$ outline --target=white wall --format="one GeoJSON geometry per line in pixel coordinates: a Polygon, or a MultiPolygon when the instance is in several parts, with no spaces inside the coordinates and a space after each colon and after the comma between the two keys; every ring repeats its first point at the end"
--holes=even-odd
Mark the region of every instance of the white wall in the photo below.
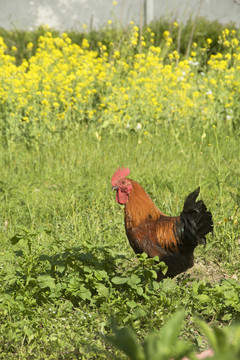
{"type": "MultiPolygon", "coordinates": [[[[83,23],[90,27],[97,28],[105,25],[110,18],[114,23],[115,20],[124,25],[133,20],[138,24],[142,24],[144,20],[144,0],[116,0],[117,5],[113,6],[113,0],[0,0],[0,27],[7,29],[17,28],[30,30],[40,25],[45,24],[60,30],[82,30],[83,23]]],[[[181,21],[187,20],[189,16],[195,17],[198,14],[211,20],[216,19],[223,23],[232,21],[239,25],[240,19],[240,0],[145,0],[149,2],[147,9],[149,10],[147,18],[150,20],[152,17],[157,18],[163,16],[181,21]]]]}

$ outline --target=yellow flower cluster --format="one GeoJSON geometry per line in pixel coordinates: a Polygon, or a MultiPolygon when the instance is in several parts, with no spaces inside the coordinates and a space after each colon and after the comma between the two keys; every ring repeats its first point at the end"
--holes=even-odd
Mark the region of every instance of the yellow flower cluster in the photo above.
{"type": "MultiPolygon", "coordinates": [[[[10,110],[10,115],[12,124],[20,122],[31,122],[33,125],[39,122],[52,129],[58,129],[58,120],[63,127],[65,121],[69,122],[71,118],[80,122],[85,119],[92,119],[96,111],[92,105],[95,99],[96,93],[101,92],[101,88],[105,87],[106,80],[110,80],[112,75],[109,72],[105,52],[101,58],[97,52],[88,50],[89,44],[85,38],[80,46],[72,44],[70,38],[65,34],[60,38],[53,38],[50,32],[39,38],[39,45],[35,56],[30,59],[29,62],[25,61],[18,67],[14,64],[14,59],[4,54],[2,50],[0,54],[0,80],[1,84],[0,89],[0,102],[10,110]]],[[[35,131],[39,132],[37,126],[35,131]]],[[[28,47],[33,46],[29,43],[28,47]]],[[[4,50],[4,44],[1,48],[4,50]]]]}
{"type": "Polygon", "coordinates": [[[139,30],[138,26],[137,26],[132,23],[132,25],[135,25],[132,27],[131,42],[132,46],[135,47],[137,46],[139,35],[139,30]]]}
{"type": "MultiPolygon", "coordinates": [[[[182,127],[186,126],[186,121],[197,122],[203,126],[214,123],[216,115],[216,102],[221,103],[226,123],[231,124],[236,105],[235,99],[240,97],[240,50],[237,38],[232,33],[225,31],[220,37],[223,47],[232,49],[224,54],[220,52],[210,58],[205,73],[198,71],[198,45],[194,42],[190,59],[180,60],[177,50],[167,54],[168,62],[162,57],[172,42],[169,31],[163,33],[165,48],[154,47],[152,40],[155,34],[148,28],[149,42],[139,35],[139,28],[133,24],[129,43],[135,49],[134,53],[126,49],[122,56],[123,49],[113,44],[108,54],[106,46],[100,42],[98,51],[91,50],[87,40],[83,39],[81,46],[72,43],[67,34],[54,38],[50,32],[39,38],[37,53],[18,67],[15,63],[15,58],[6,54],[6,46],[0,37],[0,103],[4,111],[5,123],[11,136],[18,136],[24,133],[24,128],[29,127],[32,136],[41,136],[46,128],[52,133],[81,124],[92,123],[98,128],[112,127],[121,131],[135,130],[147,134],[157,126],[175,121],[182,127]],[[141,51],[137,51],[137,44],[140,38],[141,51]]],[[[26,47],[31,50],[34,44],[30,43],[26,47]]],[[[207,39],[206,44],[211,45],[211,39],[207,39]]]]}
{"type": "Polygon", "coordinates": [[[227,70],[230,66],[232,69],[232,63],[235,62],[236,68],[238,70],[240,70],[239,64],[240,57],[240,53],[239,40],[235,37],[236,31],[232,29],[231,33],[228,29],[225,29],[219,37],[219,43],[223,45],[223,47],[228,48],[230,48],[228,52],[224,54],[220,53],[220,52],[215,55],[212,55],[211,58],[208,63],[209,64],[211,68],[221,71],[227,70]]]}
{"type": "Polygon", "coordinates": [[[170,38],[170,34],[169,31],[164,31],[163,36],[166,41],[166,45],[169,47],[172,43],[173,41],[171,37],[170,38]]]}

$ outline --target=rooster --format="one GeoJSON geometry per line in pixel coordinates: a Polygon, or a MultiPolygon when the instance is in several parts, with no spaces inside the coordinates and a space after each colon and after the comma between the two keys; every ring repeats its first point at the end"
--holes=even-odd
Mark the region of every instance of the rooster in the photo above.
{"type": "Polygon", "coordinates": [[[200,191],[200,187],[187,196],[180,216],[167,216],[158,209],[140,184],[126,177],[130,174],[130,169],[122,167],[116,170],[111,179],[112,189],[116,191],[116,200],[118,204],[125,205],[125,230],[130,244],[136,254],[140,254],[144,252],[150,257],[158,256],[160,261],[164,261],[168,268],[166,275],[164,276],[161,270],[158,274],[158,282],[166,276],[172,278],[192,267],[194,262],[194,258],[193,254],[195,247],[199,244],[206,244],[206,236],[209,232],[213,232],[212,212],[208,211],[202,200],[196,201],[200,191]]]}

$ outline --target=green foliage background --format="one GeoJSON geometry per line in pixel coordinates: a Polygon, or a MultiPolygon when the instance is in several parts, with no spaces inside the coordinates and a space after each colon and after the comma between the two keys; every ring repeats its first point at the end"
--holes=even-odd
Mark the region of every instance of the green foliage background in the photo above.
{"type": "MultiPolygon", "coordinates": [[[[134,330],[133,339],[138,338],[146,348],[156,341],[144,340],[152,330],[159,332],[170,317],[181,307],[185,310],[185,321],[181,327],[183,315],[176,315],[179,333],[174,331],[168,339],[174,339],[178,336],[197,351],[216,344],[210,330],[200,325],[208,340],[201,333],[195,315],[218,327],[227,326],[239,320],[240,309],[239,224],[240,187],[239,153],[239,45],[234,41],[239,35],[234,27],[226,29],[202,22],[204,33],[197,27],[192,41],[198,43],[186,59],[190,22],[182,30],[181,51],[176,53],[178,27],[160,22],[152,25],[151,31],[144,29],[143,34],[133,24],[128,31],[112,28],[83,35],[71,33],[60,36],[55,32],[42,28],[33,33],[17,32],[1,32],[8,47],[1,45],[1,83],[5,93],[1,92],[0,213],[0,277],[1,281],[0,300],[1,359],[95,359],[116,357],[123,358],[122,353],[111,346],[121,343],[119,336],[126,335],[116,327],[131,326],[134,330]],[[194,268],[174,279],[157,283],[155,271],[159,265],[143,256],[137,257],[132,251],[126,238],[123,221],[123,209],[116,202],[110,186],[111,175],[121,164],[131,169],[131,177],[140,182],[159,208],[170,216],[180,214],[185,196],[200,184],[202,197],[213,214],[215,227],[214,238],[209,237],[206,248],[199,247],[195,253],[196,263],[194,268]],[[73,66],[57,86],[50,76],[52,70],[61,75],[61,66],[73,66]],[[37,77],[26,92],[17,91],[26,87],[26,80],[34,64],[37,77]],[[82,51],[82,63],[72,63],[75,54],[82,51]],[[96,73],[99,81],[87,82],[98,66],[100,70],[96,73]],[[43,65],[45,60],[53,58],[55,62],[53,68],[43,65]],[[83,92],[85,97],[76,105],[72,99],[83,92]],[[159,83],[151,69],[159,69],[159,83]],[[106,70],[113,61],[115,74],[106,70]],[[187,79],[178,81],[179,72],[187,79]],[[64,81],[72,78],[66,90],[64,81]],[[80,67],[83,72],[76,78],[76,72],[80,67]],[[49,85],[51,94],[44,94],[49,85]],[[115,327],[111,325],[111,317],[116,322],[115,327]],[[151,46],[155,47],[147,58],[151,46]]],[[[189,347],[179,345],[179,354],[167,352],[167,356],[181,356],[183,349],[189,354],[189,347]]],[[[223,351],[230,351],[227,344],[223,351]]]]}

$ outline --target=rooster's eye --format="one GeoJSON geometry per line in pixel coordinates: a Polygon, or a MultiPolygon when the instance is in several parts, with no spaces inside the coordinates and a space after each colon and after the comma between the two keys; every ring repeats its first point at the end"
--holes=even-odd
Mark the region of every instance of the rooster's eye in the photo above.
{"type": "Polygon", "coordinates": [[[125,185],[126,183],[125,179],[124,181],[123,179],[122,184],[125,185]]]}

